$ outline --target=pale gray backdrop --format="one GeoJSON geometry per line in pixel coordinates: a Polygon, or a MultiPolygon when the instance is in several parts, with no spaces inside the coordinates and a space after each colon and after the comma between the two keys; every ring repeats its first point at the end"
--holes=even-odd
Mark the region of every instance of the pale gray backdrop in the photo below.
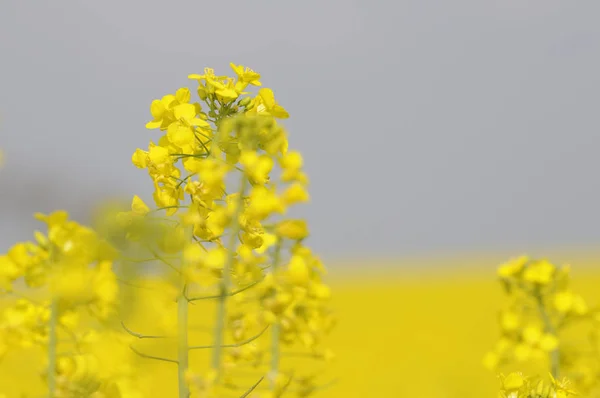
{"type": "Polygon", "coordinates": [[[256,69],[293,117],[286,122],[291,134],[291,146],[303,151],[311,178],[313,203],[303,211],[313,227],[312,245],[327,258],[389,257],[437,252],[499,249],[516,252],[534,247],[592,245],[600,242],[599,128],[600,124],[600,2],[596,0],[421,0],[185,1],[125,0],[75,1],[3,0],[0,5],[0,144],[8,162],[0,172],[0,249],[5,250],[13,241],[28,238],[37,224],[30,218],[33,212],[65,208],[84,221],[90,206],[109,196],[140,194],[150,202],[150,179],[130,163],[131,153],[158,135],[145,129],[151,100],[184,85],[195,86],[185,78],[209,65],[226,74],[230,60],[256,69]]]}

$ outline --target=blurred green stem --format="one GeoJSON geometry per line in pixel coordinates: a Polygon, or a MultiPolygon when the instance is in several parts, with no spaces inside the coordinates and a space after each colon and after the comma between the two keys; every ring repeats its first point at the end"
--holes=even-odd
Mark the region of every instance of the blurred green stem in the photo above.
{"type": "Polygon", "coordinates": [[[220,283],[219,294],[217,306],[215,329],[214,330],[214,340],[212,356],[212,369],[220,375],[225,330],[226,312],[226,304],[230,280],[230,274],[234,259],[238,237],[241,228],[239,218],[243,212],[244,198],[248,183],[246,176],[242,175],[241,185],[236,207],[232,218],[230,235],[227,247],[227,257],[222,272],[222,277],[220,283]]]}
{"type": "Polygon", "coordinates": [[[49,395],[50,398],[54,398],[56,389],[56,384],[55,373],[56,369],[57,337],[58,311],[58,303],[56,298],[53,298],[50,307],[50,313],[48,337],[48,372],[47,379],[49,395]]]}
{"type": "Polygon", "coordinates": [[[189,365],[188,331],[188,304],[186,296],[186,288],[185,281],[183,281],[181,294],[179,296],[177,301],[178,313],[178,376],[179,398],[188,398],[190,394],[185,376],[189,365]]]}
{"type": "MultiPolygon", "coordinates": [[[[189,398],[190,393],[186,378],[186,373],[189,366],[188,322],[189,314],[189,304],[187,296],[186,264],[185,260],[182,258],[181,266],[179,275],[180,279],[180,293],[177,299],[178,318],[177,325],[177,338],[178,354],[177,358],[178,370],[178,382],[179,398],[189,398]]],[[[192,241],[193,234],[193,230],[190,230],[190,241],[192,241]]]]}
{"type": "MultiPolygon", "coordinates": [[[[275,390],[277,384],[276,379],[279,371],[280,355],[280,326],[277,322],[271,326],[271,372],[272,376],[271,385],[272,390],[275,390]]],[[[281,248],[282,244],[278,237],[276,244],[273,256],[272,267],[272,271],[274,274],[277,270],[279,264],[281,252],[281,248]]]]}
{"type": "MultiPolygon", "coordinates": [[[[534,295],[538,306],[539,311],[545,326],[546,333],[549,333],[558,339],[556,327],[554,327],[544,304],[542,296],[540,292],[536,292],[534,295]]],[[[560,360],[560,352],[558,347],[550,352],[550,359],[551,373],[554,378],[557,379],[559,374],[560,360]]]]}

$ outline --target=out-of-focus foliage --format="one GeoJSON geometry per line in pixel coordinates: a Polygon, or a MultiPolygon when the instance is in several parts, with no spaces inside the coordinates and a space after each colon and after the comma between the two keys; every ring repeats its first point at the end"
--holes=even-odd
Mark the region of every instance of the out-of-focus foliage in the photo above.
{"type": "MultiPolygon", "coordinates": [[[[501,335],[498,330],[498,312],[504,305],[504,294],[495,277],[494,265],[500,261],[498,256],[442,260],[432,262],[420,260],[370,264],[368,272],[348,271],[348,267],[356,268],[356,264],[336,264],[331,282],[334,293],[332,304],[340,321],[327,340],[336,357],[329,365],[319,364],[300,356],[286,358],[300,369],[308,369],[317,372],[327,369],[326,374],[336,380],[328,388],[315,395],[324,397],[413,396],[437,398],[446,397],[496,397],[502,384],[497,375],[484,367],[482,359],[501,335]],[[412,271],[397,271],[408,267],[412,271]]],[[[592,304],[599,302],[600,272],[593,269],[598,256],[592,253],[588,255],[563,255],[574,260],[572,287],[592,304]]],[[[144,361],[136,364],[144,376],[144,391],[148,391],[149,396],[165,397],[176,387],[174,368],[166,363],[144,361]],[[155,374],[164,375],[164,380],[156,379],[155,374]]],[[[152,290],[144,289],[140,296],[143,310],[130,327],[142,328],[148,325],[145,315],[153,309],[153,328],[146,329],[147,333],[159,332],[158,325],[173,322],[172,316],[155,316],[164,312],[161,308],[174,305],[165,297],[152,295],[152,290]]],[[[6,355],[1,367],[14,370],[15,378],[5,382],[0,379],[8,397],[18,396],[18,381],[31,376],[41,366],[31,366],[34,353],[31,349],[20,355],[6,355]]],[[[505,374],[522,371],[526,374],[539,374],[548,382],[547,370],[512,365],[501,370],[505,374]]],[[[211,330],[204,325],[191,325],[191,340],[209,342],[211,330]]],[[[141,348],[153,347],[155,354],[161,355],[172,351],[167,342],[160,343],[144,340],[138,342],[141,348]]],[[[43,379],[33,379],[26,387],[28,391],[42,392],[43,379]]],[[[194,353],[191,361],[205,362],[208,353],[194,353]]],[[[203,313],[204,308],[191,306],[192,314],[203,313]]],[[[126,295],[141,290],[123,286],[126,295]]],[[[144,282],[145,287],[150,288],[157,282],[144,282]]]]}

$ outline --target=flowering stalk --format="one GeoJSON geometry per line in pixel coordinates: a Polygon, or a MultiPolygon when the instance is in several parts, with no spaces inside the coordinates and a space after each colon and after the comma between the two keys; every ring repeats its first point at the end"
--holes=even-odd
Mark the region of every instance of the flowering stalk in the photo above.
{"type": "MultiPolygon", "coordinates": [[[[208,396],[233,385],[222,385],[226,370],[259,363],[264,352],[261,346],[253,343],[269,327],[273,327],[270,345],[272,363],[265,366],[273,375],[272,393],[278,397],[283,391],[276,391],[275,379],[280,366],[280,341],[301,343],[314,351],[319,344],[321,331],[329,328],[332,320],[325,306],[330,290],[321,281],[322,263],[301,242],[309,233],[303,220],[287,220],[272,233],[267,232],[270,217],[276,214],[285,214],[290,206],[310,200],[306,188],[308,180],[302,169],[301,154],[288,150],[287,132],[274,120],[290,117],[287,111],[276,101],[272,90],[262,87],[254,98],[242,98],[248,85],[261,87],[260,75],[248,68],[231,64],[237,78],[215,75],[213,69],[205,67],[204,74],[193,74],[188,77],[198,82],[198,98],[207,105],[204,112],[199,102],[193,102],[191,90],[184,87],[153,101],[150,108],[153,118],[145,127],[166,132],[157,143],[150,142],[147,151],[137,148],[131,160],[137,168],[147,169],[155,188],[153,195],[156,205],[170,216],[185,208],[181,218],[183,225],[192,227],[192,239],[183,239],[181,226],[157,242],[166,253],[183,252],[183,269],[177,269],[186,279],[180,285],[178,335],[178,360],[142,354],[143,357],[178,363],[179,369],[180,397],[208,396]],[[216,299],[213,344],[189,347],[186,330],[189,300],[216,299]],[[188,354],[190,349],[211,349],[210,373],[204,377],[190,373],[188,354]],[[286,267],[279,265],[283,239],[295,241],[293,261],[286,267]],[[236,169],[243,173],[237,194],[227,194],[228,174],[236,169]],[[190,298],[187,293],[206,286],[217,289],[216,293],[190,298]],[[281,176],[275,183],[269,174],[277,163],[281,168],[281,176]],[[256,326],[263,326],[263,331],[247,340],[243,337],[256,326]],[[227,298],[254,287],[253,290],[233,302],[227,298]],[[268,252],[272,253],[272,271],[265,273],[268,252]],[[233,343],[225,344],[225,334],[232,333],[233,343]],[[189,195],[191,205],[181,205],[189,195]],[[283,320],[291,327],[283,329],[280,325],[283,320]],[[286,185],[280,194],[276,188],[286,185]]],[[[123,226],[132,225],[152,210],[135,195],[130,211],[120,215],[123,226]]],[[[313,391],[312,381],[299,381],[302,389],[313,391]]],[[[139,238],[136,228],[132,228],[130,237],[139,238]]],[[[177,268],[155,254],[156,258],[173,268],[177,268]]]]}
{"type": "Polygon", "coordinates": [[[218,299],[216,319],[214,334],[214,342],[212,356],[212,368],[219,374],[221,366],[225,327],[226,313],[226,304],[230,280],[230,271],[233,264],[234,256],[236,252],[236,245],[241,226],[240,225],[239,218],[242,213],[243,207],[243,198],[247,187],[248,181],[245,175],[242,175],[241,187],[232,219],[231,233],[228,248],[227,258],[223,268],[222,275],[220,282],[220,295],[218,299]]]}
{"type": "Polygon", "coordinates": [[[522,376],[514,374],[506,379],[504,397],[566,397],[573,393],[566,386],[567,382],[558,380],[559,374],[573,381],[579,390],[587,395],[597,387],[597,369],[598,359],[593,348],[589,351],[582,348],[578,341],[577,345],[559,341],[559,332],[566,327],[579,323],[586,323],[594,319],[596,312],[590,309],[583,298],[571,290],[570,281],[570,269],[568,265],[558,266],[545,259],[532,259],[527,256],[520,256],[502,264],[498,270],[498,274],[510,299],[510,305],[501,311],[499,319],[502,335],[495,349],[486,356],[484,363],[491,369],[518,363],[530,362],[545,357],[549,358],[549,372],[553,385],[544,387],[544,394],[540,394],[536,386],[536,395],[524,395],[523,388],[533,384],[525,382],[522,376]],[[561,358],[570,358],[562,363],[561,358]]]}

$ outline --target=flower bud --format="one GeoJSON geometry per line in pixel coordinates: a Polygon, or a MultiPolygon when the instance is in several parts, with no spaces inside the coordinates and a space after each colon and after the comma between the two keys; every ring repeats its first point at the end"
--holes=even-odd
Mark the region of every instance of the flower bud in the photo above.
{"type": "Polygon", "coordinates": [[[239,106],[243,107],[247,107],[251,102],[251,98],[250,97],[246,97],[239,101],[239,106]]]}

